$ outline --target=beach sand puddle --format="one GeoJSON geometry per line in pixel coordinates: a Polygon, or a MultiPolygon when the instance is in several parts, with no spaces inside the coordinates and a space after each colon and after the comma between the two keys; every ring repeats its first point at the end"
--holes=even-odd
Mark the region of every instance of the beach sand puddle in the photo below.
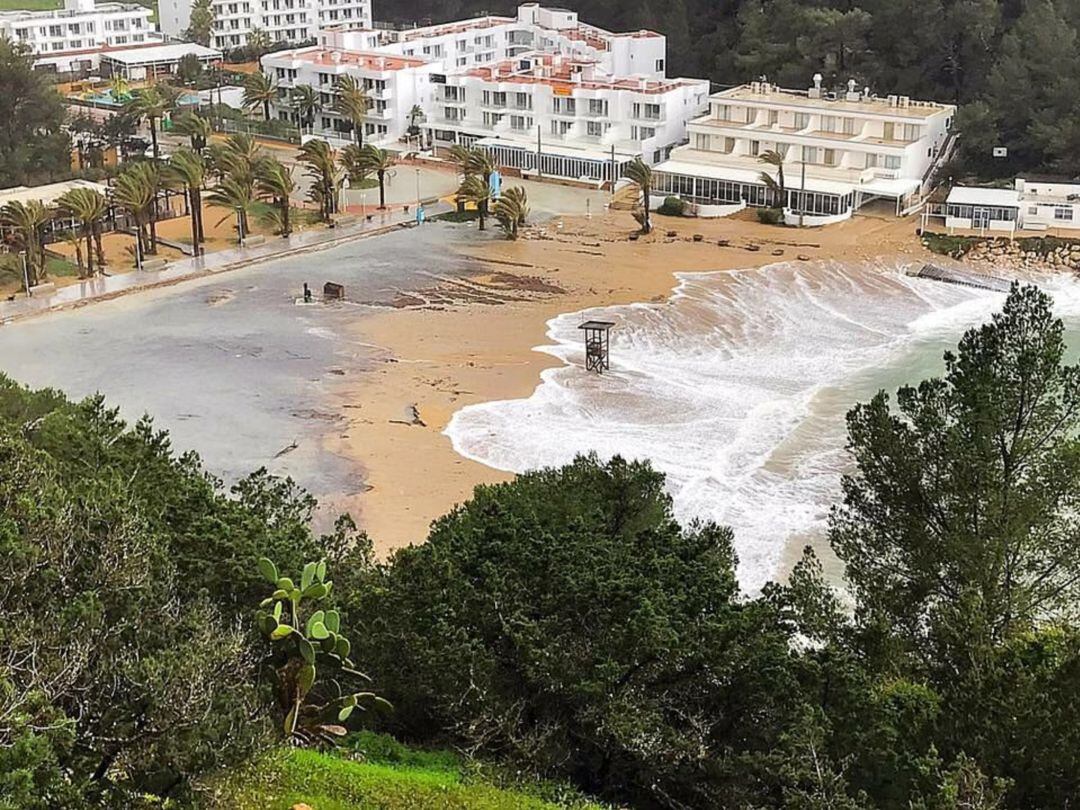
{"type": "MultiPolygon", "coordinates": [[[[648,459],[665,473],[679,519],[710,519],[733,527],[740,560],[740,580],[749,592],[785,572],[794,544],[820,543],[830,506],[839,499],[839,481],[846,464],[844,414],[856,402],[942,371],[941,356],[969,326],[986,320],[1002,303],[1003,295],[908,277],[901,266],[867,268],[836,263],[783,263],[746,271],[680,274],[675,294],[667,302],[595,309],[560,316],[548,322],[549,345],[538,348],[565,363],[542,373],[542,382],[529,398],[472,405],[456,413],[445,431],[460,454],[498,469],[515,472],[568,462],[580,452],[648,459]],[[611,340],[612,371],[602,376],[585,373],[579,323],[593,317],[616,321],[611,340]]],[[[1076,300],[1074,284],[1067,297],[1076,300]]]]}

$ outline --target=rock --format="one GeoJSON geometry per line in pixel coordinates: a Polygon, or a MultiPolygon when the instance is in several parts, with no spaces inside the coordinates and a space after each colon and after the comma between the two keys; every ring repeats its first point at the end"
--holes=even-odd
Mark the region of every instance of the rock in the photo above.
{"type": "Polygon", "coordinates": [[[669,238],[675,238],[678,236],[677,232],[673,230],[670,230],[666,232],[666,236],[669,238]]]}
{"type": "Polygon", "coordinates": [[[760,245],[750,244],[745,247],[746,251],[755,252],[760,251],[760,245]]]}
{"type": "Polygon", "coordinates": [[[809,261],[810,257],[804,254],[798,254],[796,258],[797,258],[798,261],[809,261]]]}
{"type": "Polygon", "coordinates": [[[692,238],[694,242],[702,242],[704,238],[702,234],[694,234],[692,238]]]}
{"type": "Polygon", "coordinates": [[[771,255],[776,256],[780,256],[784,254],[784,250],[782,249],[776,249],[771,252],[771,255]]]}

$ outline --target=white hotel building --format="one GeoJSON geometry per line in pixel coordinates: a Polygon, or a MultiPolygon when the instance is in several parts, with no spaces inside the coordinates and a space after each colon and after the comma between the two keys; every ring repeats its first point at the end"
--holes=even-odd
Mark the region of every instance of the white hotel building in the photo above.
{"type": "Polygon", "coordinates": [[[879,97],[856,90],[852,81],[846,94],[825,93],[820,87],[820,78],[815,76],[815,86],[808,91],[785,90],[764,82],[740,86],[710,96],[708,114],[689,122],[690,143],[675,150],[667,160],[654,168],[654,195],[676,195],[693,204],[699,216],[724,216],[748,206],[782,205],[788,222],[800,219],[807,225],[819,225],[844,220],[866,204],[882,199],[897,214],[917,203],[928,187],[930,176],[951,148],[950,128],[955,111],[954,106],[913,100],[902,96],[879,97]],[[761,162],[759,156],[773,150],[783,155],[787,200],[774,200],[761,177],[763,170],[776,178],[776,169],[761,162]]]}
{"type": "Polygon", "coordinates": [[[59,72],[73,72],[97,69],[102,52],[162,44],[162,40],[151,21],[152,10],[134,3],[108,2],[95,4],[94,0],[64,0],[64,9],[48,11],[0,11],[0,35],[14,42],[25,43],[36,56],[35,66],[49,67],[59,72]]]}
{"type": "MultiPolygon", "coordinates": [[[[368,28],[372,26],[371,0],[212,0],[214,20],[210,45],[221,50],[245,46],[252,31],[258,29],[264,31],[271,42],[300,42],[317,39],[319,31],[324,27],[345,24],[368,28]]],[[[192,0],[159,0],[159,20],[162,31],[169,36],[180,37],[189,26],[192,0]]]]}
{"type": "Polygon", "coordinates": [[[372,91],[373,105],[365,130],[368,137],[387,146],[402,139],[407,129],[410,110],[417,104],[424,111],[423,132],[428,145],[476,144],[490,151],[500,165],[517,171],[602,182],[638,155],[652,164],[665,158],[674,146],[687,140],[686,122],[701,112],[708,96],[707,80],[665,79],[666,38],[647,30],[617,35],[580,22],[575,12],[529,4],[519,7],[517,17],[486,17],[402,31],[377,31],[342,24],[322,31],[319,47],[269,54],[262,58],[263,71],[276,77],[283,90],[278,116],[289,118],[288,88],[305,83],[323,91],[324,108],[317,117],[317,134],[342,138],[346,125],[332,110],[332,76],[351,72],[372,91]]]}

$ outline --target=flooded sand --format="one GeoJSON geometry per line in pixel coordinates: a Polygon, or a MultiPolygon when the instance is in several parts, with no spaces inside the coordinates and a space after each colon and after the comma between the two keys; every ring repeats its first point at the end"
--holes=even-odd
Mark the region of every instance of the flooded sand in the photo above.
{"type": "Polygon", "coordinates": [[[362,467],[356,462],[324,451],[325,436],[345,429],[345,412],[325,396],[329,384],[357,376],[380,358],[381,351],[354,338],[348,327],[372,309],[360,302],[383,302],[430,285],[433,277],[464,275],[470,263],[447,248],[461,233],[438,224],[241,269],[219,276],[45,316],[0,328],[0,371],[31,387],[56,387],[75,399],[99,392],[130,421],[148,412],[171,436],[175,448],[197,450],[209,470],[230,483],[261,466],[294,479],[330,506],[343,494],[363,490],[362,467]],[[345,284],[348,301],[331,304],[297,305],[305,281],[318,293],[326,280],[345,284]]]}

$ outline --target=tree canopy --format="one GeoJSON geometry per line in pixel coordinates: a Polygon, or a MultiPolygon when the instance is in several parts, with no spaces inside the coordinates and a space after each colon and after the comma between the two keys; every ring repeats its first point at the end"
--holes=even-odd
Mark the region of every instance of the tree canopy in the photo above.
{"type": "Polygon", "coordinates": [[[61,128],[65,115],[63,102],[59,94],[42,73],[33,71],[34,57],[26,45],[0,37],[0,85],[4,90],[0,97],[0,187],[40,184],[71,175],[70,138],[61,128]]]}

